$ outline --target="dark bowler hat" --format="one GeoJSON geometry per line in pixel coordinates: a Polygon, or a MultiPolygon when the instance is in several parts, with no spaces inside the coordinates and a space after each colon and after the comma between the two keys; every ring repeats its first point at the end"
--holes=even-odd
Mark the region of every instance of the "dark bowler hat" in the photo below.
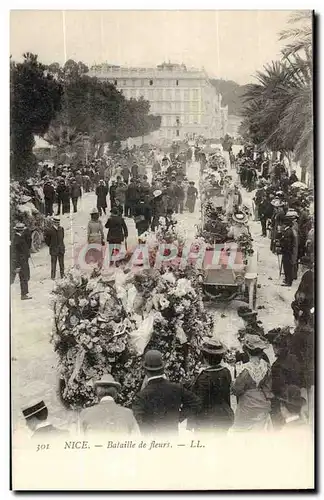
{"type": "Polygon", "coordinates": [[[221,354],[225,353],[226,349],[224,347],[222,343],[215,339],[209,338],[205,338],[202,343],[201,350],[202,351],[209,354],[221,354]]]}
{"type": "Polygon", "coordinates": [[[26,419],[37,414],[43,410],[47,408],[47,407],[43,400],[42,400],[22,410],[22,412],[24,416],[26,419]]]}
{"type": "Polygon", "coordinates": [[[146,370],[152,371],[156,371],[163,370],[164,367],[162,355],[160,351],[156,350],[150,350],[148,351],[147,351],[144,357],[144,365],[143,365],[146,370]]]}

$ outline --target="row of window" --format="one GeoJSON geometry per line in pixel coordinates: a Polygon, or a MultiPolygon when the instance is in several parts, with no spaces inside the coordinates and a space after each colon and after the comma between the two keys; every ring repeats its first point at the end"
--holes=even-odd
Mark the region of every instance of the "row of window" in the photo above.
{"type": "Polygon", "coordinates": [[[138,98],[142,95],[145,99],[158,101],[169,100],[181,101],[184,100],[199,100],[200,96],[199,89],[185,89],[184,91],[169,89],[136,89],[123,89],[123,94],[128,98],[138,98]]]}
{"type": "Polygon", "coordinates": [[[109,81],[118,87],[132,86],[133,87],[164,87],[168,86],[173,87],[177,87],[188,86],[188,82],[190,81],[190,86],[201,86],[201,80],[193,80],[163,79],[114,79],[109,81]]]}
{"type": "Polygon", "coordinates": [[[151,112],[158,113],[168,113],[172,112],[185,113],[191,114],[192,113],[198,113],[200,110],[199,102],[183,102],[185,103],[177,102],[151,102],[150,105],[151,112]]]}
{"type": "Polygon", "coordinates": [[[166,126],[171,126],[175,127],[175,126],[179,127],[184,126],[190,124],[200,124],[201,122],[201,115],[197,115],[193,114],[194,115],[182,115],[178,117],[170,116],[162,116],[162,118],[161,125],[165,127],[166,126]]]}

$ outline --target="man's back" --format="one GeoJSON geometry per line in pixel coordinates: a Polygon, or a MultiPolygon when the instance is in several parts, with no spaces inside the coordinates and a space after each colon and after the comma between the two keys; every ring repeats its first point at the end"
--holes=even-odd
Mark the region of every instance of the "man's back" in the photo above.
{"type": "Polygon", "coordinates": [[[123,435],[135,434],[138,433],[138,427],[132,411],[116,404],[112,399],[107,400],[102,400],[100,403],[89,408],[84,409],[81,414],[81,426],[84,433],[111,433],[123,435]]]}
{"type": "Polygon", "coordinates": [[[186,390],[179,384],[174,383],[162,378],[158,378],[149,381],[146,387],[136,395],[133,404],[133,409],[135,417],[139,425],[141,432],[177,432],[179,422],[184,419],[197,413],[200,405],[197,397],[191,392],[186,390]]]}

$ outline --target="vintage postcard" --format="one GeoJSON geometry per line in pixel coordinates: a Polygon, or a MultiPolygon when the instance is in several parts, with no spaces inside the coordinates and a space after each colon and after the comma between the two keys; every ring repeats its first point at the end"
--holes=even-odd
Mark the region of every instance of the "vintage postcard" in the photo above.
{"type": "Polygon", "coordinates": [[[45,490],[159,491],[204,490],[315,490],[314,394],[315,242],[313,126],[313,37],[314,15],[313,11],[261,10],[151,10],[12,10],[10,17],[10,212],[12,489],[16,491],[45,490]]]}

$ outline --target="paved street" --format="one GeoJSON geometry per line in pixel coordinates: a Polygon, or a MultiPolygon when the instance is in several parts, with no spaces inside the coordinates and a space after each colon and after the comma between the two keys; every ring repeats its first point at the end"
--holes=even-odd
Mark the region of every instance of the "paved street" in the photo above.
{"type": "MultiPolygon", "coordinates": [[[[12,327],[11,331],[12,347],[12,379],[13,425],[15,429],[25,425],[20,410],[21,406],[27,403],[35,396],[46,399],[51,417],[58,426],[75,420],[74,414],[65,410],[57,399],[56,390],[57,379],[56,356],[49,341],[50,332],[52,327],[52,313],[49,303],[53,282],[50,278],[50,259],[48,249],[45,245],[37,254],[33,254],[30,264],[31,272],[30,290],[33,300],[24,302],[20,300],[20,295],[18,279],[11,287],[12,309],[12,327]]],[[[296,281],[291,289],[280,287],[281,279],[279,281],[277,257],[270,252],[270,240],[261,236],[260,222],[250,221],[250,227],[259,256],[258,269],[258,282],[261,286],[258,290],[257,305],[265,307],[259,310],[259,317],[263,322],[266,330],[279,326],[292,325],[292,316],[290,304],[297,286],[296,281]]],[[[95,207],[96,199],[94,193],[84,194],[77,214],[60,216],[65,232],[66,251],[65,262],[67,267],[73,263],[73,251],[81,244],[86,242],[86,228],[91,208],[95,207]]],[[[230,345],[236,342],[235,334],[242,324],[236,313],[238,302],[234,301],[230,304],[213,306],[215,317],[215,334],[223,339],[230,345]]],[[[194,237],[196,230],[195,225],[199,222],[200,210],[198,201],[194,214],[185,213],[178,216],[179,226],[186,232],[188,237],[194,237]]],[[[198,186],[199,165],[195,163],[188,167],[187,173],[189,180],[194,180],[198,186]]],[[[130,219],[126,219],[129,230],[129,244],[136,244],[136,234],[134,222],[130,219]]],[[[244,200],[248,203],[252,195],[243,191],[244,200]]],[[[102,218],[105,224],[107,215],[102,218]]]]}

